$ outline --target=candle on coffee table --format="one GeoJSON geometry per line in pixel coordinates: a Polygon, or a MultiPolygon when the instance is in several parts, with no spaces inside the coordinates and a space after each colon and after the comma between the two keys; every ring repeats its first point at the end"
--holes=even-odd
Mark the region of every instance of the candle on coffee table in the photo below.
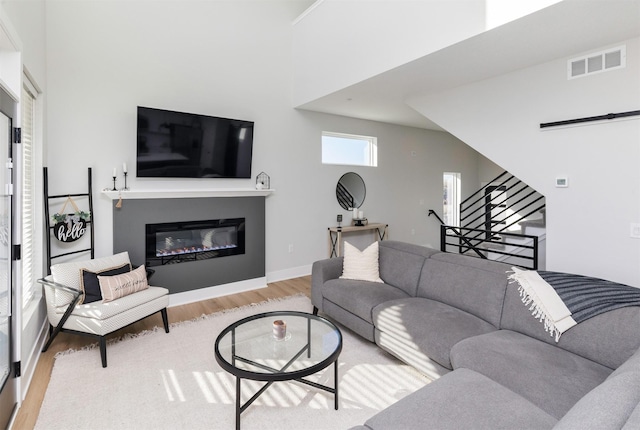
{"type": "Polygon", "coordinates": [[[275,320],[273,323],[273,337],[277,340],[282,340],[285,338],[286,334],[286,322],[282,320],[275,320]]]}

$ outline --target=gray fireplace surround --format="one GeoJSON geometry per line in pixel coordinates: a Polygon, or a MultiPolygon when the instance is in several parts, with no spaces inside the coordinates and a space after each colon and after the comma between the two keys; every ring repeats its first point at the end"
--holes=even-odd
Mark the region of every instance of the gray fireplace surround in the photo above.
{"type": "Polygon", "coordinates": [[[171,293],[178,293],[265,277],[265,197],[261,196],[238,197],[167,198],[125,199],[121,208],[116,208],[113,201],[113,253],[128,251],[133,264],[140,265],[145,263],[145,224],[236,218],[245,218],[245,253],[198,261],[192,261],[153,267],[155,273],[152,278],[153,284],[168,288],[171,293]]]}

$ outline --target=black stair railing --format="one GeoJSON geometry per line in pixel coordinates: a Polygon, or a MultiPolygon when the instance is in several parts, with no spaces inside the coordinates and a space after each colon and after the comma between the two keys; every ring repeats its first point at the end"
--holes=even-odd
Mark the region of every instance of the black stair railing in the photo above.
{"type": "Polygon", "coordinates": [[[544,196],[509,173],[505,171],[460,203],[460,226],[448,226],[433,210],[429,210],[428,216],[433,215],[441,222],[441,250],[448,253],[452,247],[457,247],[457,252],[465,254],[470,253],[481,258],[488,258],[488,255],[505,255],[524,260],[524,264],[515,264],[524,267],[538,269],[538,237],[507,231],[512,227],[529,217],[545,209],[544,196]],[[520,240],[508,243],[514,252],[505,251],[495,244],[504,245],[511,238],[520,240]]]}
{"type": "MultiPolygon", "coordinates": [[[[455,227],[450,226],[446,226],[443,220],[438,215],[434,210],[430,209],[428,212],[428,216],[434,215],[440,222],[442,227],[448,227],[461,241],[466,243],[475,254],[479,257],[485,259],[488,257],[478,250],[460,231],[460,230],[455,227]]],[[[442,252],[446,252],[442,247],[441,245],[442,252]]]]}
{"type": "MultiPolygon", "coordinates": [[[[545,208],[544,197],[536,191],[506,171],[499,175],[486,185],[471,195],[460,204],[460,225],[470,230],[464,230],[463,234],[470,242],[476,246],[482,245],[484,239],[500,240],[509,229],[530,216],[539,212],[545,208]]],[[[469,250],[462,245],[460,252],[464,253],[469,250]]]]}

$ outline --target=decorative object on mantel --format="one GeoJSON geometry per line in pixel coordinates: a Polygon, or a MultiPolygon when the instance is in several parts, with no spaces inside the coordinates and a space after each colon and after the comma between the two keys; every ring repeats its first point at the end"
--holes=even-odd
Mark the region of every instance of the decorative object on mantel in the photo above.
{"type": "Polygon", "coordinates": [[[113,181],[113,186],[112,191],[117,191],[116,185],[117,171],[117,170],[114,166],[112,175],[113,181]]]}
{"type": "Polygon", "coordinates": [[[127,179],[128,173],[127,166],[126,162],[124,163],[123,164],[124,183],[124,187],[120,190],[122,190],[126,191],[130,189],[129,188],[127,185],[127,179]]]}
{"type": "Polygon", "coordinates": [[[270,189],[270,177],[264,172],[262,172],[256,176],[256,189],[259,190],[266,189],[270,189]]]}
{"type": "Polygon", "coordinates": [[[81,238],[86,231],[87,223],[90,219],[90,212],[81,211],[72,198],[68,196],[63,205],[60,211],[52,215],[52,218],[54,222],[53,231],[54,237],[58,240],[64,242],[72,242],[81,238]],[[71,205],[75,211],[74,213],[64,213],[68,203],[71,205]]]}
{"type": "MultiPolygon", "coordinates": [[[[123,201],[122,200],[122,196],[120,192],[119,194],[119,198],[115,206],[115,207],[119,209],[122,208],[123,201]]],[[[126,180],[126,175],[125,178],[126,180]]]]}

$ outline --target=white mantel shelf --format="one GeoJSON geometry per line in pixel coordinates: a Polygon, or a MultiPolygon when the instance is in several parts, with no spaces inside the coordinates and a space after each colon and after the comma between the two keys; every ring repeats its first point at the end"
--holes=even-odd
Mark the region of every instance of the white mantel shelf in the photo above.
{"type": "Polygon", "coordinates": [[[112,200],[123,199],[153,199],[176,198],[197,198],[220,197],[244,197],[267,196],[273,193],[273,189],[262,190],[252,189],[213,189],[211,190],[134,190],[120,191],[102,190],[101,193],[112,200]]]}

